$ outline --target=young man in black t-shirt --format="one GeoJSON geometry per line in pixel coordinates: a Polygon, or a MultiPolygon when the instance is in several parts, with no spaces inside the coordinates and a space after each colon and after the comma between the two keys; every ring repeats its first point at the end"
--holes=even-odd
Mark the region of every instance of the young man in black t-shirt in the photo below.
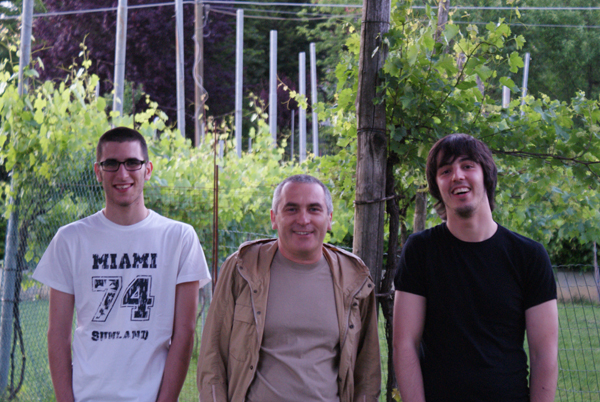
{"type": "Polygon", "coordinates": [[[492,218],[497,171],[490,149],[482,142],[466,134],[453,134],[439,140],[431,149],[427,162],[427,176],[430,192],[437,201],[436,208],[444,222],[440,225],[411,236],[403,248],[396,284],[394,316],[394,363],[399,388],[403,402],[472,401],[524,402],[529,401],[549,402],[554,400],[557,381],[558,318],[556,298],[556,285],[548,256],[542,245],[498,225],[492,218]],[[527,356],[523,348],[525,332],[528,340],[531,372],[528,384],[527,356]]]}

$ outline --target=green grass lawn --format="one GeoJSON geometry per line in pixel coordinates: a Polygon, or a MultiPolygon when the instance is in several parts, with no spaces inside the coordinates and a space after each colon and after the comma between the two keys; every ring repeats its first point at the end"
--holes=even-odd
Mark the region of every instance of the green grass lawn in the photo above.
{"type": "MultiPolygon", "coordinates": [[[[559,335],[559,374],[558,389],[555,402],[596,402],[600,400],[600,307],[583,301],[582,303],[559,303],[560,330],[559,335]]],[[[54,401],[54,397],[48,368],[46,339],[48,306],[48,301],[21,302],[21,320],[26,358],[24,383],[15,401],[54,401]]],[[[196,370],[198,355],[198,346],[194,351],[186,380],[180,398],[180,402],[198,402],[198,393],[196,387],[196,370]]],[[[382,365],[382,394],[381,401],[385,401],[385,385],[387,377],[387,347],[383,335],[383,321],[380,321],[379,329],[380,333],[382,365]]],[[[16,351],[17,373],[14,379],[16,385],[21,365],[21,353],[16,351]]],[[[196,333],[201,334],[200,322],[196,333]]]]}
{"type": "Polygon", "coordinates": [[[559,304],[559,377],[556,401],[566,402],[577,401],[600,401],[600,308],[596,305],[584,303],[573,303],[559,304]]]}
{"type": "MultiPolygon", "coordinates": [[[[21,316],[20,321],[22,330],[25,353],[25,368],[23,384],[14,401],[32,402],[37,401],[51,401],[55,400],[48,367],[47,348],[47,335],[48,300],[43,300],[22,302],[20,306],[21,316]]],[[[23,363],[22,354],[18,346],[15,352],[15,373],[13,379],[13,386],[17,387],[23,363]]],[[[5,401],[8,395],[1,395],[0,400],[5,401]]]]}

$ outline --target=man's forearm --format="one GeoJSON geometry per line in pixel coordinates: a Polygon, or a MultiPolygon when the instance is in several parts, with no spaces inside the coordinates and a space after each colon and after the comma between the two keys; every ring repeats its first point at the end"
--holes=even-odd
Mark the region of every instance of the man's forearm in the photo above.
{"type": "Polygon", "coordinates": [[[419,352],[425,320],[426,308],[426,301],[425,297],[396,290],[394,304],[393,329],[394,333],[393,352],[393,362],[399,389],[403,402],[425,402],[423,379],[419,356],[419,352]]]}
{"type": "Polygon", "coordinates": [[[73,375],[71,351],[72,337],[71,338],[74,306],[74,295],[62,292],[51,288],[50,293],[49,315],[48,328],[48,355],[51,377],[56,396],[57,402],[70,402],[74,401],[73,388],[73,375]]]}
{"type": "Polygon", "coordinates": [[[530,373],[530,402],[553,402],[556,391],[558,374],[558,365],[557,361],[558,351],[558,312],[556,299],[554,299],[530,308],[526,312],[526,327],[529,350],[531,372],[530,373]]]}
{"type": "Polygon", "coordinates": [[[398,388],[403,402],[425,402],[422,372],[418,355],[414,348],[408,347],[394,350],[394,367],[398,384],[398,388]]]}
{"type": "Polygon", "coordinates": [[[167,357],[159,394],[157,401],[176,401],[180,393],[186,377],[192,353],[194,341],[194,332],[192,331],[188,335],[181,334],[177,339],[173,338],[167,357]]]}
{"type": "Polygon", "coordinates": [[[157,402],[165,402],[176,401],[183,385],[186,377],[193,348],[195,329],[195,322],[198,300],[198,281],[178,284],[176,288],[175,309],[173,328],[173,332],[158,397],[157,402]]]}
{"type": "Polygon", "coordinates": [[[70,344],[60,344],[54,341],[51,334],[49,334],[48,341],[48,354],[51,377],[57,401],[58,402],[70,402],[74,401],[72,382],[72,362],[70,344]]]}
{"type": "Polygon", "coordinates": [[[558,374],[558,367],[556,359],[549,357],[541,356],[537,358],[532,358],[531,362],[530,385],[530,402],[553,402],[555,397],[558,374]]]}

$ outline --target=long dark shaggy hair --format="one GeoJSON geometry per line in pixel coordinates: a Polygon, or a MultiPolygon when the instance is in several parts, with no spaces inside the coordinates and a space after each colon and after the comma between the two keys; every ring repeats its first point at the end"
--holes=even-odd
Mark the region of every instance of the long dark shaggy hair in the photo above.
{"type": "Polygon", "coordinates": [[[458,157],[466,155],[470,159],[477,163],[482,167],[484,178],[484,186],[486,190],[491,210],[493,211],[495,207],[495,193],[497,182],[497,168],[493,158],[492,153],[485,143],[469,135],[460,133],[451,134],[438,140],[431,149],[427,158],[426,173],[430,193],[437,201],[434,207],[441,218],[446,220],[446,211],[436,179],[438,167],[451,163],[458,157]]]}

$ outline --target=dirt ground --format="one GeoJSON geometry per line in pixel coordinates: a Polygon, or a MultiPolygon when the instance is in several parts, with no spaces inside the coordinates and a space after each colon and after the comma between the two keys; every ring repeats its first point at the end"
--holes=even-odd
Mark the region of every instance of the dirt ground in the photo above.
{"type": "Polygon", "coordinates": [[[558,271],[556,274],[556,278],[558,286],[557,291],[559,300],[567,301],[574,300],[585,300],[597,302],[600,302],[599,296],[600,288],[600,284],[596,284],[593,271],[584,273],[568,271],[558,271]]]}

